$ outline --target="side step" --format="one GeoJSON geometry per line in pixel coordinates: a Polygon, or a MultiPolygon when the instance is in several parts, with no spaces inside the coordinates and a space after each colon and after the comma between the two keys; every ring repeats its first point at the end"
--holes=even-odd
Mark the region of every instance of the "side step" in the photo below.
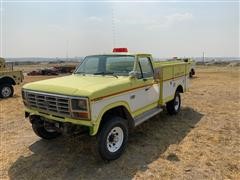
{"type": "Polygon", "coordinates": [[[135,117],[134,119],[135,127],[147,120],[156,115],[160,113],[163,109],[158,107],[155,108],[143,113],[143,114],[140,115],[135,117]]]}

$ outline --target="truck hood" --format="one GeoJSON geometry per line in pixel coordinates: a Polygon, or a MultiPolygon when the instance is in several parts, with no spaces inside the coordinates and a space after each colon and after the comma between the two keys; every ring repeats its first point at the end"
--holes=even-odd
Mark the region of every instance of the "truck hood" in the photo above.
{"type": "Polygon", "coordinates": [[[83,96],[88,97],[91,99],[97,98],[103,95],[104,93],[104,96],[113,93],[129,88],[130,84],[130,81],[128,77],[118,77],[118,78],[111,76],[99,76],[85,75],[87,76],[79,75],[74,75],[73,73],[73,75],[56,78],[29,83],[23,86],[23,89],[41,92],[56,94],[75,96],[83,96]]]}

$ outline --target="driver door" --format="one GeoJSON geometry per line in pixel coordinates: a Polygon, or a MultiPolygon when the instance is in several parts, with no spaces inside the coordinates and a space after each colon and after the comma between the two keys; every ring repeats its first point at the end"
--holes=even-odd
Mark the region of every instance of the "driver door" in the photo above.
{"type": "Polygon", "coordinates": [[[154,75],[152,63],[151,58],[147,55],[139,55],[137,58],[136,69],[138,76],[134,81],[134,85],[135,87],[139,87],[134,93],[134,99],[132,102],[134,105],[136,111],[136,115],[143,112],[148,110],[157,106],[159,98],[160,93],[159,90],[159,85],[158,83],[154,83],[154,80],[153,75],[154,75]]]}

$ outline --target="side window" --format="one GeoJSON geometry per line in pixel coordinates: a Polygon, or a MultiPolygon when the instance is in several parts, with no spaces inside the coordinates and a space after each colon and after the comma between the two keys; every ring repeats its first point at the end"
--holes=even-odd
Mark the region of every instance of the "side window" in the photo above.
{"type": "Polygon", "coordinates": [[[151,62],[149,58],[145,57],[141,57],[140,56],[139,61],[141,67],[142,73],[143,78],[146,78],[153,77],[153,72],[151,62]]]}
{"type": "Polygon", "coordinates": [[[139,79],[143,78],[142,73],[140,66],[140,64],[138,62],[136,67],[137,75],[138,80],[139,79]]]}

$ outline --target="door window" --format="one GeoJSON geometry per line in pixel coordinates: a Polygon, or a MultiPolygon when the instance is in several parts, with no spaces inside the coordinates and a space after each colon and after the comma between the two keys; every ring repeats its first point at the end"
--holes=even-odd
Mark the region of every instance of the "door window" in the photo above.
{"type": "Polygon", "coordinates": [[[136,66],[137,76],[138,79],[142,79],[143,78],[142,73],[141,66],[140,68],[140,63],[138,62],[136,66]]]}
{"type": "Polygon", "coordinates": [[[151,62],[149,58],[145,57],[141,57],[140,56],[139,61],[141,68],[142,74],[142,78],[146,78],[153,77],[153,71],[151,62]]]}

